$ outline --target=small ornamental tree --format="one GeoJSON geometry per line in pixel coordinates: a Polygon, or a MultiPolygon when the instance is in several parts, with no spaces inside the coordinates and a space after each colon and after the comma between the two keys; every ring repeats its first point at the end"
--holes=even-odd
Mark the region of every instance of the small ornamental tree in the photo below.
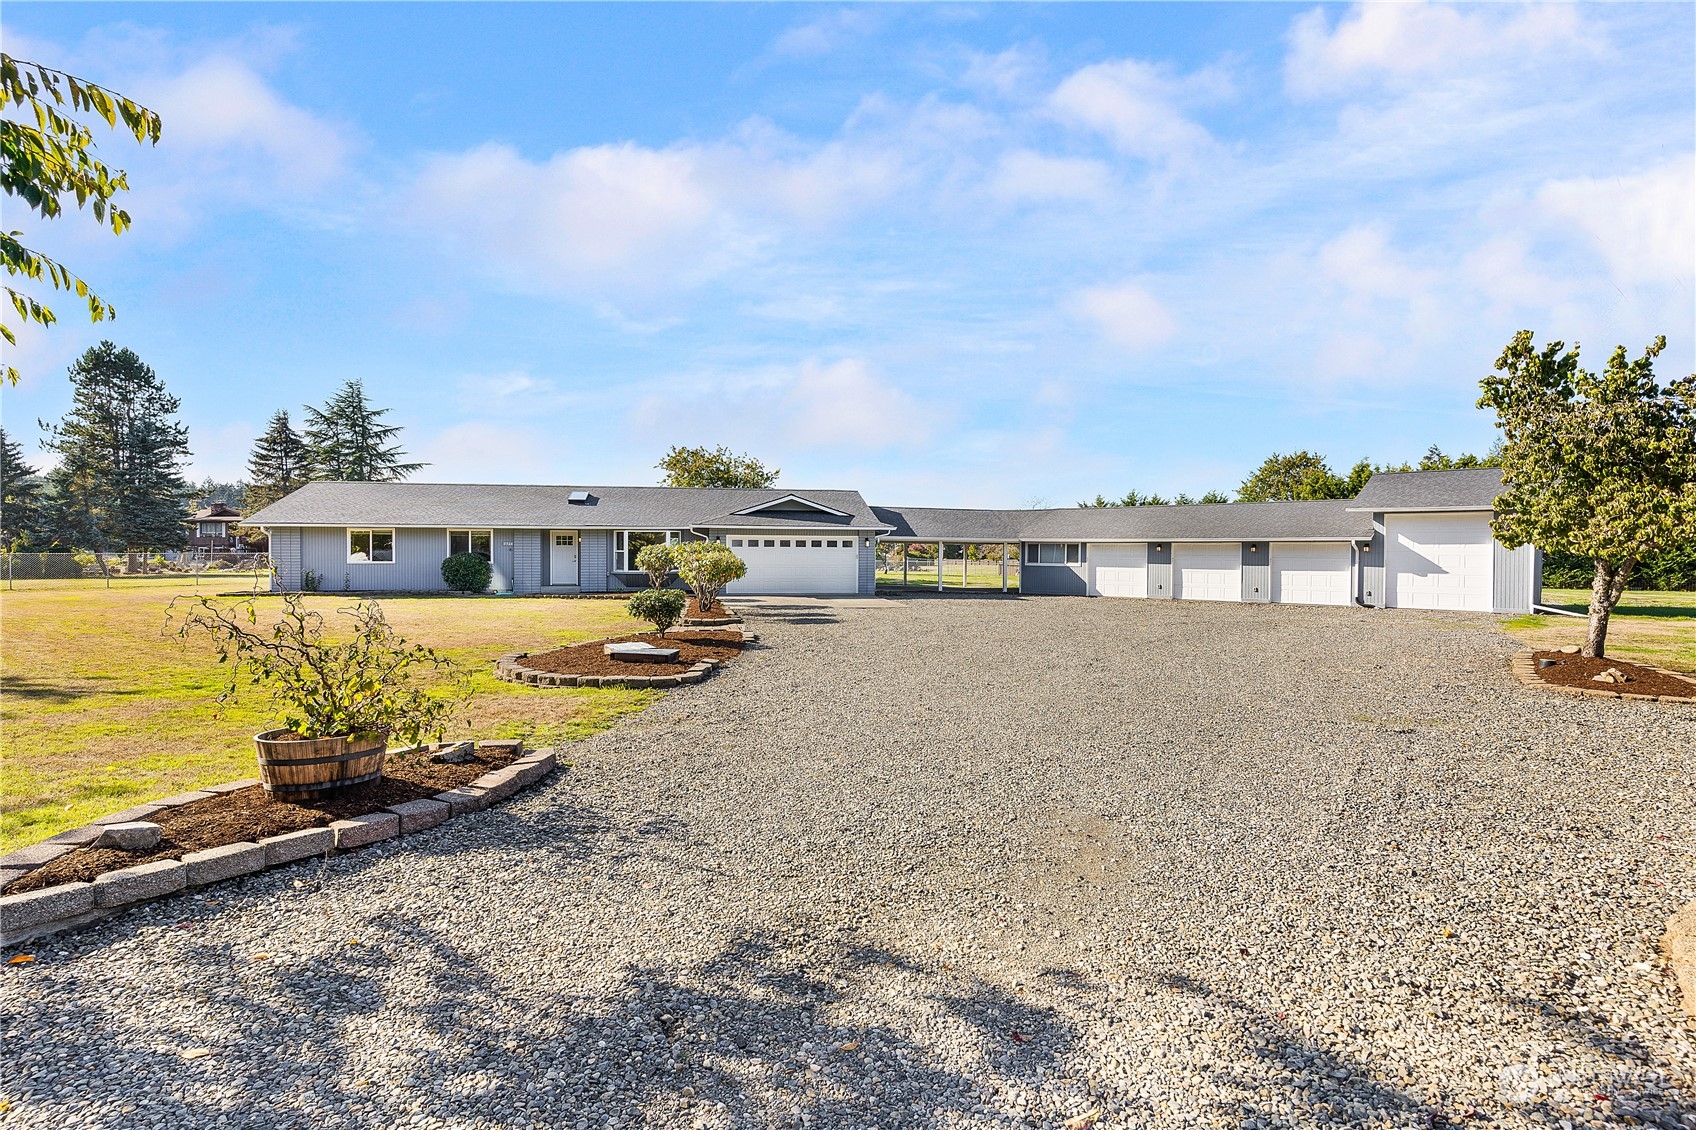
{"type": "Polygon", "coordinates": [[[230,605],[210,598],[174,599],[167,611],[167,626],[181,640],[208,637],[220,663],[228,665],[228,682],[217,700],[222,706],[236,699],[244,686],[260,686],[269,691],[281,725],[303,739],[382,734],[414,745],[426,737],[439,738],[458,710],[460,696],[431,693],[419,682],[425,671],[438,670],[458,675],[451,661],[428,647],[408,643],[393,632],[376,601],[362,601],[338,611],[349,620],[346,639],[327,643],[323,614],[306,608],[300,594],[283,594],[283,613],[273,625],[261,625],[253,598],[230,605]]]}
{"type": "Polygon", "coordinates": [[[637,568],[646,572],[652,589],[662,589],[666,587],[669,575],[676,567],[673,552],[674,547],[666,544],[654,544],[643,547],[636,555],[635,564],[637,568]]]}
{"type": "Polygon", "coordinates": [[[488,589],[492,576],[491,563],[479,553],[465,552],[450,555],[441,563],[441,575],[447,586],[455,592],[478,593],[488,589]]]}
{"type": "Polygon", "coordinates": [[[1494,365],[1498,375],[1483,379],[1479,407],[1495,409],[1501,431],[1504,492],[1495,502],[1494,535],[1507,546],[1533,544],[1542,549],[1582,555],[1594,561],[1585,656],[1604,657],[1609,617],[1641,560],[1688,537],[1696,526],[1696,374],[1659,386],[1652,367],[1666,340],[1658,336],[1639,360],[1629,361],[1624,346],[1617,347],[1602,374],[1592,374],[1579,366],[1579,351],[1556,340],[1537,350],[1530,330],[1518,333],[1494,365]]]}
{"type": "Polygon", "coordinates": [[[719,593],[729,584],[744,577],[747,571],[746,563],[722,543],[709,541],[684,542],[673,547],[678,575],[694,592],[698,609],[703,613],[709,612],[715,607],[719,593]]]}
{"type": "Polygon", "coordinates": [[[652,623],[661,636],[682,617],[685,609],[686,597],[684,593],[675,589],[652,588],[638,592],[628,600],[627,609],[633,617],[652,623]]]}

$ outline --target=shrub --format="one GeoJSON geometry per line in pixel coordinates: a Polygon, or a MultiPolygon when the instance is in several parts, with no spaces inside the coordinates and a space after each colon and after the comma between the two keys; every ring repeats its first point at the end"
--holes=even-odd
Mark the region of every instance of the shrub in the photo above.
{"type": "Polygon", "coordinates": [[[244,686],[263,686],[269,691],[280,724],[304,739],[371,734],[396,735],[409,744],[442,734],[458,709],[459,697],[430,694],[417,681],[427,669],[454,672],[453,663],[428,647],[408,643],[393,632],[376,602],[361,601],[339,613],[352,619],[352,637],[332,644],[324,641],[324,617],[306,609],[299,594],[283,594],[283,615],[270,627],[260,626],[253,598],[229,605],[206,598],[172,600],[166,620],[179,639],[208,636],[221,664],[228,664],[229,679],[217,702],[229,704],[244,686]]]}
{"type": "Polygon", "coordinates": [[[704,614],[714,608],[719,594],[725,586],[745,576],[747,569],[746,563],[722,543],[707,541],[681,543],[673,548],[679,576],[694,592],[699,610],[704,614]]]}
{"type": "Polygon", "coordinates": [[[647,572],[651,589],[662,589],[666,587],[669,574],[676,568],[674,547],[666,544],[657,544],[644,547],[638,552],[635,562],[636,567],[647,572]]]}
{"type": "Polygon", "coordinates": [[[321,591],[323,580],[322,576],[312,570],[308,569],[302,574],[301,591],[314,593],[321,591]]]}
{"type": "Polygon", "coordinates": [[[686,603],[686,597],[683,592],[673,589],[654,588],[635,593],[627,603],[628,611],[632,616],[653,623],[661,636],[682,617],[686,603]]]}
{"type": "Polygon", "coordinates": [[[492,576],[491,563],[480,554],[468,552],[454,554],[444,559],[441,566],[441,575],[448,587],[455,591],[472,593],[485,591],[489,586],[492,576]]]}

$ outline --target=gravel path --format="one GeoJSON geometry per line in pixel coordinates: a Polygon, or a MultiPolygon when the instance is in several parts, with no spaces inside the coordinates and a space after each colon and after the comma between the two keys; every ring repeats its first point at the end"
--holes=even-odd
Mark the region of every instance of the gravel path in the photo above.
{"type": "Polygon", "coordinates": [[[1095,600],[917,600],[765,605],[756,624],[768,646],[620,727],[566,751],[576,765],[501,809],[350,856],[283,869],[136,911],[79,935],[35,945],[35,964],[5,967],[6,1127],[769,1127],[1094,1126],[1696,1126],[1696,1023],[1681,1017],[1655,941],[1669,912],[1696,895],[1696,709],[1572,699],[1518,687],[1504,665],[1513,645],[1480,616],[1095,600]]]}

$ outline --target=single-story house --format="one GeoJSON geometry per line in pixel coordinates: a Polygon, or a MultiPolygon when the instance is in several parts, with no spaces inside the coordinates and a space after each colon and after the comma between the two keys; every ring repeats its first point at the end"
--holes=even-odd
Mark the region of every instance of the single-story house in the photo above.
{"type": "Polygon", "coordinates": [[[1017,545],[1022,593],[1523,612],[1541,600],[1541,554],[1534,547],[1507,548],[1494,540],[1489,526],[1502,477],[1496,468],[1377,474],[1353,500],[1111,508],[992,510],[870,506],[854,491],[355,483],[312,483],[247,519],[269,532],[279,585],[285,589],[440,591],[440,561],[452,552],[480,552],[493,563],[495,590],[521,593],[622,591],[647,583],[634,561],[642,545],[705,538],[725,543],[748,563],[748,575],[727,590],[733,594],[869,594],[875,590],[876,549],[879,542],[1017,545]]]}

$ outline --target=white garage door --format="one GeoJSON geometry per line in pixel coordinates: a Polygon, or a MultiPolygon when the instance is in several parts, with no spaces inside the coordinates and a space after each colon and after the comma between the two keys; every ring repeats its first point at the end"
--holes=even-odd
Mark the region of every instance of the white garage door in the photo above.
{"type": "Polygon", "coordinates": [[[1147,593],[1147,564],[1146,543],[1124,544],[1091,543],[1088,554],[1092,573],[1091,588],[1092,595],[1115,597],[1145,597],[1147,593]]]}
{"type": "Polygon", "coordinates": [[[1488,514],[1387,515],[1386,604],[1391,607],[1481,611],[1492,611],[1492,568],[1493,546],[1488,514]]]}
{"type": "Polygon", "coordinates": [[[733,552],[747,563],[747,576],[725,589],[729,594],[833,595],[858,592],[858,551],[855,538],[798,536],[793,533],[773,532],[772,536],[747,537],[729,536],[725,539],[733,552]]]}
{"type": "Polygon", "coordinates": [[[1278,603],[1333,605],[1349,605],[1352,599],[1350,566],[1351,554],[1348,544],[1275,542],[1271,544],[1272,601],[1278,603]]]}
{"type": "Polygon", "coordinates": [[[1234,543],[1222,544],[1180,543],[1173,546],[1173,569],[1175,580],[1175,595],[1178,599],[1228,601],[1241,601],[1240,563],[1241,559],[1241,545],[1234,543]]]}

